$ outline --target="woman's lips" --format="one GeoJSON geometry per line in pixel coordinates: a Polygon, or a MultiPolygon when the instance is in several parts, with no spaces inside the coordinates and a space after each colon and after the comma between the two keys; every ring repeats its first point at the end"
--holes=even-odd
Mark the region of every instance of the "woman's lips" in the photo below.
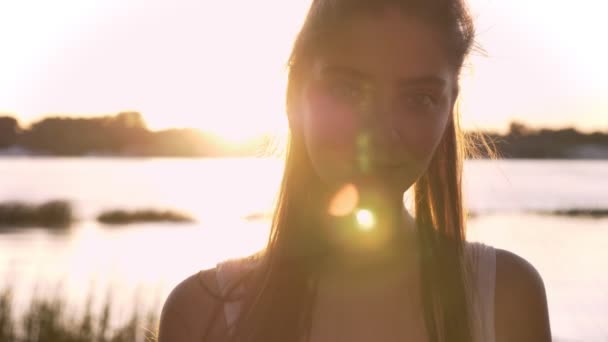
{"type": "Polygon", "coordinates": [[[372,166],[388,168],[397,168],[405,166],[406,163],[402,161],[372,161],[372,166]]]}
{"type": "Polygon", "coordinates": [[[368,159],[372,164],[376,164],[386,166],[400,166],[407,162],[406,161],[403,153],[388,153],[370,152],[368,159]]]}
{"type": "Polygon", "coordinates": [[[372,154],[367,160],[371,167],[380,168],[396,168],[405,166],[408,162],[401,157],[390,158],[382,157],[374,157],[372,154]]]}

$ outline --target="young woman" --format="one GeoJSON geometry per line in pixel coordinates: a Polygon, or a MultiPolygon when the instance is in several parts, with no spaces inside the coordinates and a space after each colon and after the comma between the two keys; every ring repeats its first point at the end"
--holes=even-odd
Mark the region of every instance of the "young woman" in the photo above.
{"type": "Polygon", "coordinates": [[[509,252],[465,240],[465,216],[461,196],[461,166],[466,150],[455,111],[460,70],[474,40],[474,28],[462,0],[314,0],[290,56],[287,101],[290,136],[283,180],[267,249],[252,257],[224,262],[212,269],[203,270],[187,278],[172,291],[163,308],[159,332],[159,342],[230,341],[265,342],[274,341],[348,342],[370,341],[412,341],[539,342],[551,340],[544,287],[540,276],[528,262],[509,252]],[[404,195],[409,188],[413,199],[412,215],[404,206],[404,195]]]}

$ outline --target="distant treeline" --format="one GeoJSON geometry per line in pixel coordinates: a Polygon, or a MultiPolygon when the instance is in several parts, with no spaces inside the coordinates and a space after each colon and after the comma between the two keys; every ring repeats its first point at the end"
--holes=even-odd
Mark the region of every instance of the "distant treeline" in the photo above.
{"type": "MultiPolygon", "coordinates": [[[[608,133],[597,132],[589,134],[582,133],[573,128],[567,128],[554,130],[548,129],[533,129],[519,122],[512,122],[508,133],[504,134],[489,132],[468,132],[470,136],[477,137],[482,136],[499,156],[503,158],[550,159],[608,159],[608,133]]],[[[474,138],[473,141],[480,142],[479,138],[474,138]]]]}
{"type": "Polygon", "coordinates": [[[195,129],[170,129],[158,131],[149,131],[141,114],[137,112],[123,112],[116,115],[87,118],[64,117],[60,116],[45,118],[32,124],[27,128],[22,128],[13,116],[0,116],[0,149],[4,149],[4,154],[19,154],[65,156],[107,155],[112,156],[148,156],[152,157],[163,156],[191,157],[234,156],[246,156],[259,154],[266,144],[268,137],[260,137],[237,145],[218,136],[195,129]]]}
{"type": "MultiPolygon", "coordinates": [[[[168,156],[191,157],[238,156],[262,155],[273,137],[264,136],[236,145],[218,136],[195,129],[171,129],[159,131],[152,131],[148,129],[141,114],[137,112],[123,112],[116,115],[87,118],[61,117],[48,117],[34,123],[26,128],[21,127],[16,119],[10,116],[0,116],[0,154],[18,154],[72,156],[97,155],[122,156],[168,156]]],[[[580,132],[573,128],[553,130],[547,129],[534,129],[518,122],[512,122],[508,133],[502,134],[491,132],[466,132],[472,137],[483,136],[500,157],[509,158],[594,159],[608,159],[608,132],[587,134],[580,132]]],[[[473,139],[474,143],[480,143],[479,139],[473,139]]]]}

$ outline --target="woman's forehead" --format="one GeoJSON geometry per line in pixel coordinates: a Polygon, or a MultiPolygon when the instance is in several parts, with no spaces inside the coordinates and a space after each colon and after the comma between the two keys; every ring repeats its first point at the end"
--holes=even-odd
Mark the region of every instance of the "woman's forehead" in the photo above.
{"type": "MultiPolygon", "coordinates": [[[[405,76],[394,74],[389,81],[396,87],[403,88],[422,87],[438,89],[445,89],[450,86],[451,78],[447,75],[422,70],[419,72],[405,76]]],[[[314,75],[314,79],[321,79],[331,77],[361,81],[361,83],[372,84],[378,81],[378,77],[361,71],[355,68],[338,64],[332,64],[318,63],[315,68],[314,75]]]]}
{"type": "Polygon", "coordinates": [[[324,39],[329,39],[328,44],[324,44],[321,54],[313,61],[313,73],[318,75],[329,70],[340,68],[353,71],[371,78],[392,80],[431,77],[450,81],[453,71],[449,62],[448,55],[439,30],[415,17],[404,14],[399,11],[387,11],[374,15],[354,15],[324,39]]]}

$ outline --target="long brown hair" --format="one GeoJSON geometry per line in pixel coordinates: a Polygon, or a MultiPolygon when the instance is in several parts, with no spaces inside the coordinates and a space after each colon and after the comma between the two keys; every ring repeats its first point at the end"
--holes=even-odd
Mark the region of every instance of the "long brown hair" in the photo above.
{"type": "MultiPolygon", "coordinates": [[[[288,63],[289,73],[286,104],[290,127],[284,173],[272,222],[272,229],[267,247],[258,257],[259,267],[243,276],[240,283],[248,290],[244,292],[242,310],[231,331],[230,340],[248,342],[295,341],[307,336],[310,330],[312,305],[315,293],[315,269],[329,248],[318,229],[325,204],[321,183],[313,168],[305,147],[301,132],[293,124],[297,109],[298,97],[312,61],[323,47],[328,33],[354,13],[369,13],[391,6],[421,17],[442,30],[445,38],[444,42],[455,74],[459,75],[465,58],[473,45],[474,31],[472,21],[462,0],[314,0],[304,24],[296,40],[288,63]]],[[[465,238],[465,210],[462,203],[461,186],[462,163],[467,148],[460,130],[456,113],[452,113],[452,117],[426,172],[414,185],[414,212],[420,249],[422,292],[426,325],[430,341],[472,341],[471,309],[467,295],[466,268],[462,258],[465,238]]]]}

